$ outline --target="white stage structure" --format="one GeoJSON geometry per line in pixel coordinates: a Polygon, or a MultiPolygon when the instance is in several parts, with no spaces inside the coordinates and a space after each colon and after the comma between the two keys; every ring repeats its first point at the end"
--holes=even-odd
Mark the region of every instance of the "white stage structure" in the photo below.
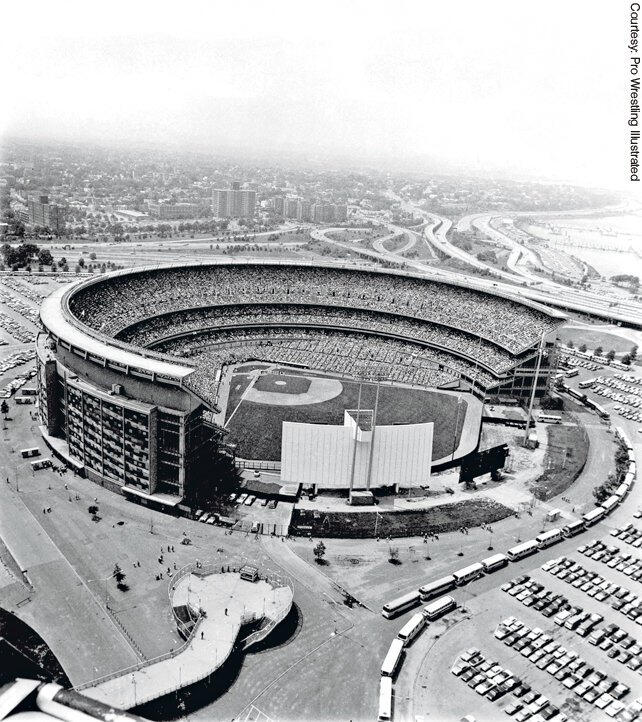
{"type": "Polygon", "coordinates": [[[283,422],[281,460],[281,483],[299,483],[319,489],[368,490],[379,487],[394,485],[395,489],[422,486],[429,483],[431,469],[433,438],[433,423],[384,426],[374,425],[372,410],[345,410],[344,415],[344,426],[335,426],[305,423],[283,422]]]}

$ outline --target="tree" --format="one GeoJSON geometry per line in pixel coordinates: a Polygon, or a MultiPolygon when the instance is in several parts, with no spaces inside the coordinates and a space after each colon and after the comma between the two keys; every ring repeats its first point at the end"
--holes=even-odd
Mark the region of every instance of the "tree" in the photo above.
{"type": "Polygon", "coordinates": [[[611,349],[607,352],[606,357],[609,361],[613,361],[613,360],[615,357],[615,350],[611,349]]]}
{"type": "Polygon", "coordinates": [[[630,354],[626,354],[621,358],[621,363],[628,366],[631,365],[632,361],[630,354]]]}
{"type": "Polygon", "coordinates": [[[91,252],[89,256],[90,260],[96,260],[97,257],[95,252],[91,252]]]}
{"type": "Polygon", "coordinates": [[[595,349],[593,355],[596,356],[601,356],[603,352],[603,347],[600,345],[598,345],[595,349]]]}
{"type": "Polygon", "coordinates": [[[326,552],[326,548],[323,542],[320,540],[315,546],[313,550],[316,562],[320,565],[323,561],[323,558],[326,552]]]}
{"type": "Polygon", "coordinates": [[[631,359],[635,359],[637,355],[638,351],[638,346],[636,345],[634,345],[631,349],[629,353],[631,359]]]}
{"type": "Polygon", "coordinates": [[[79,267],[84,268],[85,264],[85,262],[84,258],[80,257],[78,261],[78,266],[81,266],[79,267]]]}
{"type": "Polygon", "coordinates": [[[583,353],[584,353],[587,351],[587,347],[585,343],[584,343],[579,347],[579,351],[583,353]]]}
{"type": "Polygon", "coordinates": [[[54,261],[53,257],[51,253],[48,249],[41,249],[38,254],[38,262],[43,265],[48,265],[48,266],[52,265],[54,261]]]}
{"type": "Polygon", "coordinates": [[[546,394],[541,397],[540,402],[540,407],[545,410],[563,410],[563,400],[557,396],[553,397],[548,394],[546,394]]]}
{"type": "Polygon", "coordinates": [[[393,547],[389,547],[388,561],[393,564],[399,564],[399,551],[398,547],[393,547]]]}
{"type": "Polygon", "coordinates": [[[4,416],[6,420],[7,415],[9,412],[9,406],[6,400],[3,400],[1,404],[0,405],[0,411],[4,416]]]}
{"type": "Polygon", "coordinates": [[[574,348],[574,343],[572,339],[570,339],[567,344],[568,347],[570,348],[574,348]]]}
{"type": "Polygon", "coordinates": [[[116,580],[118,589],[122,591],[127,591],[130,587],[125,583],[126,575],[116,562],[112,575],[116,580]]]}

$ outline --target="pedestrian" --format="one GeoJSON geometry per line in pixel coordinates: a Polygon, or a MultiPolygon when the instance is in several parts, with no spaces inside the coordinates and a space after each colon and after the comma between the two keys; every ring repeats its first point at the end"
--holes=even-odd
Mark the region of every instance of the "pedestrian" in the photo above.
{"type": "Polygon", "coordinates": [[[201,631],[201,640],[205,639],[204,638],[204,633],[205,632],[201,631]]]}
{"type": "Polygon", "coordinates": [[[226,608],[225,608],[225,614],[227,617],[228,613],[228,609],[226,608]]]}

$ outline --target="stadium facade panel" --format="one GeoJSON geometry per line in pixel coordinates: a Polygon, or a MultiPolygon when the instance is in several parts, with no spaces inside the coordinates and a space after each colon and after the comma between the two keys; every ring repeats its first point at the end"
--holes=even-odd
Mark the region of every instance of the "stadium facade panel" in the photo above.
{"type": "MultiPolygon", "coordinates": [[[[296,356],[298,366],[315,369],[321,358],[327,371],[342,369],[349,375],[408,382],[415,385],[457,384],[482,398],[499,394],[526,396],[532,389],[538,348],[543,338],[563,322],[564,316],[543,306],[480,290],[470,283],[452,284],[394,271],[295,262],[227,261],[218,263],[172,265],[121,271],[82,281],[54,293],[43,302],[40,315],[44,332],[37,340],[40,410],[44,431],[90,478],[143,500],[171,506],[190,495],[190,489],[202,481],[208,458],[223,432],[211,419],[217,410],[217,387],[223,366],[248,359],[286,362],[296,356]]],[[[536,392],[545,392],[554,362],[554,347],[547,344],[536,392]]]]}

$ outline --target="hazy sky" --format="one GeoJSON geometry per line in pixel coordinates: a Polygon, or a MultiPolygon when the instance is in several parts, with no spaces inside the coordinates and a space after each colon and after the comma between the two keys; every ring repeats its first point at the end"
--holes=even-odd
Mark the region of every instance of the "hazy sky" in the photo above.
{"type": "Polygon", "coordinates": [[[8,133],[70,139],[145,141],[224,151],[301,154],[308,157],[348,156],[358,162],[379,158],[414,165],[417,157],[450,161],[477,173],[485,167],[613,186],[626,180],[627,0],[441,1],[289,2],[160,1],[90,2],[38,0],[28,3],[4,3],[1,54],[5,104],[0,125],[8,133]]]}

